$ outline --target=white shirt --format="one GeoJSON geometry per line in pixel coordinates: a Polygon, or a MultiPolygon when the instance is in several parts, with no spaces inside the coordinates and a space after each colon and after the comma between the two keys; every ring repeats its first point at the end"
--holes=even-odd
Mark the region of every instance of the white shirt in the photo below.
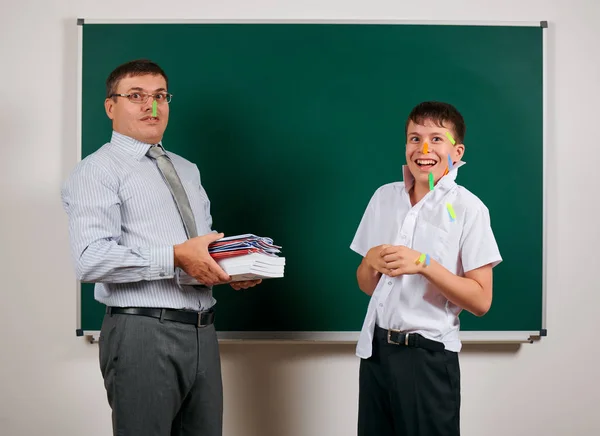
{"type": "MultiPolygon", "coordinates": [[[[403,168],[405,182],[397,182],[384,185],[375,192],[367,207],[350,248],[364,257],[372,247],[384,244],[407,246],[421,253],[427,254],[454,274],[461,276],[466,272],[488,264],[497,265],[502,259],[490,225],[489,211],[479,198],[463,187],[455,183],[458,168],[465,163],[461,161],[456,164],[418,204],[411,206],[409,192],[414,184],[414,179],[407,167],[403,168]],[[452,221],[446,204],[451,203],[457,219],[452,221]]],[[[420,274],[395,276],[382,275],[372,295],[357,346],[356,355],[362,358],[371,357],[373,333],[375,324],[382,328],[419,333],[427,338],[442,342],[447,350],[458,352],[461,348],[459,333],[459,315],[461,308],[448,301],[438,289],[420,274]]]]}

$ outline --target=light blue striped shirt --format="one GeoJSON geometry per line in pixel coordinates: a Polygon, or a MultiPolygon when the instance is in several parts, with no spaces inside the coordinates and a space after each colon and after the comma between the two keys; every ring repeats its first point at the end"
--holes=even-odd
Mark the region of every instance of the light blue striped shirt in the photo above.
{"type": "MultiPolygon", "coordinates": [[[[95,282],[95,298],[104,305],[126,307],[158,307],[197,310],[205,310],[216,304],[209,287],[182,285],[178,277],[186,275],[174,265],[173,246],[187,240],[183,223],[171,193],[154,160],[145,155],[151,145],[114,132],[111,141],[81,161],[72,172],[62,188],[62,202],[68,215],[71,246],[77,278],[83,282],[95,282]]],[[[183,184],[195,217],[198,235],[210,233],[212,224],[209,199],[201,184],[199,171],[196,165],[175,154],[167,152],[183,184]]]]}

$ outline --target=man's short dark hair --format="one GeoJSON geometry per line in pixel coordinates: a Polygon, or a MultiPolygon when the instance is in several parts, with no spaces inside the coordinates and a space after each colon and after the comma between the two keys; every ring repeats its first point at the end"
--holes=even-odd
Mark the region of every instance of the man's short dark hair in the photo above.
{"type": "Polygon", "coordinates": [[[118,85],[121,79],[132,76],[140,76],[149,74],[152,75],[158,75],[163,76],[167,84],[167,90],[168,88],[168,77],[159,65],[147,59],[138,59],[123,64],[119,66],[111,72],[106,81],[106,98],[111,98],[111,96],[117,92],[118,85]]]}
{"type": "Polygon", "coordinates": [[[466,126],[463,117],[455,107],[447,103],[432,101],[427,101],[419,104],[413,108],[407,119],[405,127],[405,134],[407,134],[408,126],[411,121],[416,124],[423,125],[426,120],[430,120],[439,127],[450,128],[454,131],[454,138],[457,144],[462,144],[464,140],[466,131],[466,126]],[[447,126],[450,122],[453,126],[447,126]]]}

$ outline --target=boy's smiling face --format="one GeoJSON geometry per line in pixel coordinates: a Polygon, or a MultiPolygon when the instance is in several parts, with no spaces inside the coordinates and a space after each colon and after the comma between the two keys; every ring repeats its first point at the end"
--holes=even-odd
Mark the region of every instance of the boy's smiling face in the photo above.
{"type": "Polygon", "coordinates": [[[449,122],[444,122],[445,127],[436,125],[431,119],[425,119],[422,125],[410,121],[407,128],[406,151],[406,159],[409,170],[414,177],[416,184],[425,185],[429,184],[429,173],[432,172],[436,182],[443,176],[445,171],[448,166],[448,154],[454,163],[458,162],[462,157],[464,153],[464,144],[457,144],[453,145],[447,135],[448,132],[454,139],[455,134],[453,131],[454,126],[449,122]]]}

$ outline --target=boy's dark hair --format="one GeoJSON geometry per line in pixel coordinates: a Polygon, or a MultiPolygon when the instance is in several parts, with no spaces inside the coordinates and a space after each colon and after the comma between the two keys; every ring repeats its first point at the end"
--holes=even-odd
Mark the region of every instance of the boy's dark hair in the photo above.
{"type": "Polygon", "coordinates": [[[439,127],[450,128],[454,130],[454,138],[457,144],[463,144],[466,131],[466,126],[463,118],[459,111],[453,106],[447,103],[432,101],[427,101],[419,104],[413,108],[407,119],[405,127],[405,136],[407,132],[410,121],[416,124],[423,125],[426,120],[430,120],[439,127]],[[448,123],[452,123],[452,126],[443,125],[448,123]]]}
{"type": "Polygon", "coordinates": [[[106,81],[106,98],[111,98],[112,95],[116,93],[118,84],[121,79],[131,76],[138,76],[150,74],[153,75],[161,75],[165,80],[167,84],[167,90],[168,88],[168,77],[159,65],[147,59],[138,59],[120,65],[111,72],[106,81]]]}

